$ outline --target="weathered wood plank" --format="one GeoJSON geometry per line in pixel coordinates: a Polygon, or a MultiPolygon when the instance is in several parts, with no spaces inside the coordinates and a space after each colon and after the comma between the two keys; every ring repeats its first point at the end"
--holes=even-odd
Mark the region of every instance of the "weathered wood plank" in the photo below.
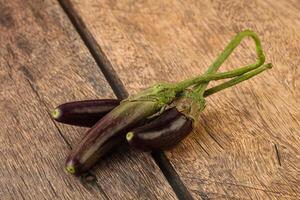
{"type": "MultiPolygon", "coordinates": [[[[207,107],[200,120],[201,124],[185,141],[166,155],[195,198],[225,198],[248,199],[252,198],[269,199],[299,199],[300,171],[300,134],[299,130],[300,118],[300,92],[298,88],[300,72],[299,68],[300,18],[300,9],[297,1],[221,1],[197,1],[193,0],[183,1],[178,0],[164,1],[129,1],[89,0],[85,1],[69,0],[89,31],[95,39],[130,93],[135,92],[158,81],[177,81],[205,71],[207,67],[235,34],[244,29],[254,29],[261,37],[268,60],[276,66],[271,70],[239,86],[208,98],[207,107]]],[[[246,40],[236,51],[221,70],[227,70],[253,61],[255,57],[252,41],[246,40]]]]}
{"type": "Polygon", "coordinates": [[[64,172],[64,163],[71,146],[75,145],[86,129],[66,126],[54,123],[48,115],[54,107],[66,101],[99,98],[109,98],[114,97],[113,93],[92,57],[57,1],[52,0],[42,1],[25,1],[21,0],[5,1],[0,0],[0,122],[2,126],[0,140],[0,199],[155,199],[177,199],[168,183],[150,155],[126,151],[116,153],[99,163],[92,172],[98,180],[88,184],[83,184],[76,178],[64,172]]]}

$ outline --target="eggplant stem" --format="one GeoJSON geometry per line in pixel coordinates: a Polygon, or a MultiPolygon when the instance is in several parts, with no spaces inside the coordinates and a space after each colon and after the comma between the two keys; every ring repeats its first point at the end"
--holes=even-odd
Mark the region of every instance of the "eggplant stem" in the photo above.
{"type": "MultiPolygon", "coordinates": [[[[193,85],[197,84],[206,83],[212,80],[218,80],[230,78],[234,78],[234,77],[242,75],[254,69],[257,68],[255,65],[255,68],[254,67],[254,63],[250,65],[246,66],[240,68],[225,72],[210,74],[205,74],[201,76],[196,77],[188,80],[183,81],[179,83],[175,86],[178,91],[181,91],[193,85]]],[[[197,88],[196,89],[197,91],[197,88]]]]}
{"type": "MultiPolygon", "coordinates": [[[[250,30],[246,30],[237,34],[226,47],[223,51],[205,73],[206,74],[211,74],[215,73],[229,56],[231,55],[234,50],[240,43],[244,38],[248,36],[252,38],[254,40],[256,48],[256,51],[258,58],[256,62],[252,64],[245,67],[243,68],[248,70],[249,71],[259,67],[260,66],[265,62],[265,56],[263,52],[260,40],[257,34],[254,32],[250,30]]],[[[202,84],[198,84],[195,86],[196,90],[195,92],[200,93],[198,94],[203,95],[208,84],[208,82],[202,84]]]]}
{"type": "Polygon", "coordinates": [[[228,81],[213,87],[205,91],[203,96],[206,97],[211,95],[215,93],[230,87],[235,85],[239,83],[249,79],[258,74],[268,69],[272,68],[272,64],[270,63],[263,65],[262,66],[255,69],[249,72],[245,73],[242,75],[232,79],[228,81]]]}

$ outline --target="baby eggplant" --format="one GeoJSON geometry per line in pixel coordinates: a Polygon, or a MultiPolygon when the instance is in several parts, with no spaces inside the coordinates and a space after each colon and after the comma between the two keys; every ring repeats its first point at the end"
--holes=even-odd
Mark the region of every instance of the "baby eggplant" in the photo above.
{"type": "Polygon", "coordinates": [[[66,124],[79,126],[86,127],[91,127],[105,115],[116,107],[120,104],[120,100],[114,99],[100,99],[98,100],[88,100],[71,102],[63,104],[55,108],[52,113],[52,118],[56,121],[66,124]]]}
{"type": "Polygon", "coordinates": [[[127,133],[126,138],[130,146],[143,151],[167,150],[173,147],[177,144],[191,132],[193,128],[193,119],[186,116],[182,113],[178,111],[176,106],[165,111],[160,115],[152,121],[127,133]]]}
{"type": "Polygon", "coordinates": [[[143,121],[143,120],[157,112],[160,108],[156,101],[128,101],[122,103],[106,115],[91,128],[86,134],[80,142],[71,152],[67,159],[66,164],[66,168],[69,173],[75,174],[79,174],[86,171],[90,168],[103,156],[116,146],[121,145],[122,142],[126,142],[125,136],[127,132],[143,121]]]}

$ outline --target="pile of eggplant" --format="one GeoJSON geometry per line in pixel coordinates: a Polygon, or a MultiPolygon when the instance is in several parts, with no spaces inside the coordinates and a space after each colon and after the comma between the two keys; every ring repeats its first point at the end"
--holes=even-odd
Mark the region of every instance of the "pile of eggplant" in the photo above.
{"type": "Polygon", "coordinates": [[[77,126],[90,127],[85,135],[71,151],[66,161],[66,170],[72,174],[78,175],[88,170],[106,154],[113,149],[123,144],[127,144],[131,147],[143,151],[149,151],[164,150],[172,148],[186,137],[193,129],[205,107],[205,97],[237,84],[250,78],[272,67],[270,63],[264,65],[265,59],[259,38],[253,31],[246,30],[237,34],[224,50],[203,75],[194,77],[177,83],[160,83],[146,89],[121,101],[114,99],[90,100],[65,103],[54,109],[51,116],[58,122],[77,126]],[[255,63],[222,73],[216,73],[219,68],[246,36],[251,37],[254,41],[256,46],[257,60],[255,63]],[[209,82],[215,80],[220,80],[222,79],[229,79],[222,83],[208,89],[207,88],[209,82]]]}

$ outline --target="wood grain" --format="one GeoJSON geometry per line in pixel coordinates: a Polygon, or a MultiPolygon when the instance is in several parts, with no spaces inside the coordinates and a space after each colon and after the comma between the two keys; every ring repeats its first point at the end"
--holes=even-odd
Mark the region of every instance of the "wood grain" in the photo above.
{"type": "Polygon", "coordinates": [[[67,101],[100,98],[115,98],[109,86],[97,65],[57,1],[25,1],[21,0],[5,1],[0,0],[0,122],[2,126],[0,133],[0,199],[150,199],[177,199],[174,193],[150,155],[120,150],[98,164],[91,172],[96,180],[79,179],[67,174],[64,169],[64,162],[69,151],[79,140],[86,129],[67,126],[54,123],[51,119],[49,114],[54,107],[67,101]]]}
{"type": "MultiPolygon", "coordinates": [[[[268,61],[274,64],[274,68],[243,84],[208,98],[207,107],[200,120],[200,124],[193,133],[172,151],[167,152],[168,158],[192,194],[197,199],[300,199],[300,177],[300,92],[299,88],[300,20],[300,5],[298,0],[262,1],[202,1],[190,0],[150,1],[70,0],[81,19],[130,93],[134,93],[156,82],[175,82],[203,72],[236,33],[245,29],[252,29],[260,35],[268,61]]],[[[254,47],[251,40],[245,40],[225,64],[221,71],[252,62],[255,58],[254,47]]]]}

